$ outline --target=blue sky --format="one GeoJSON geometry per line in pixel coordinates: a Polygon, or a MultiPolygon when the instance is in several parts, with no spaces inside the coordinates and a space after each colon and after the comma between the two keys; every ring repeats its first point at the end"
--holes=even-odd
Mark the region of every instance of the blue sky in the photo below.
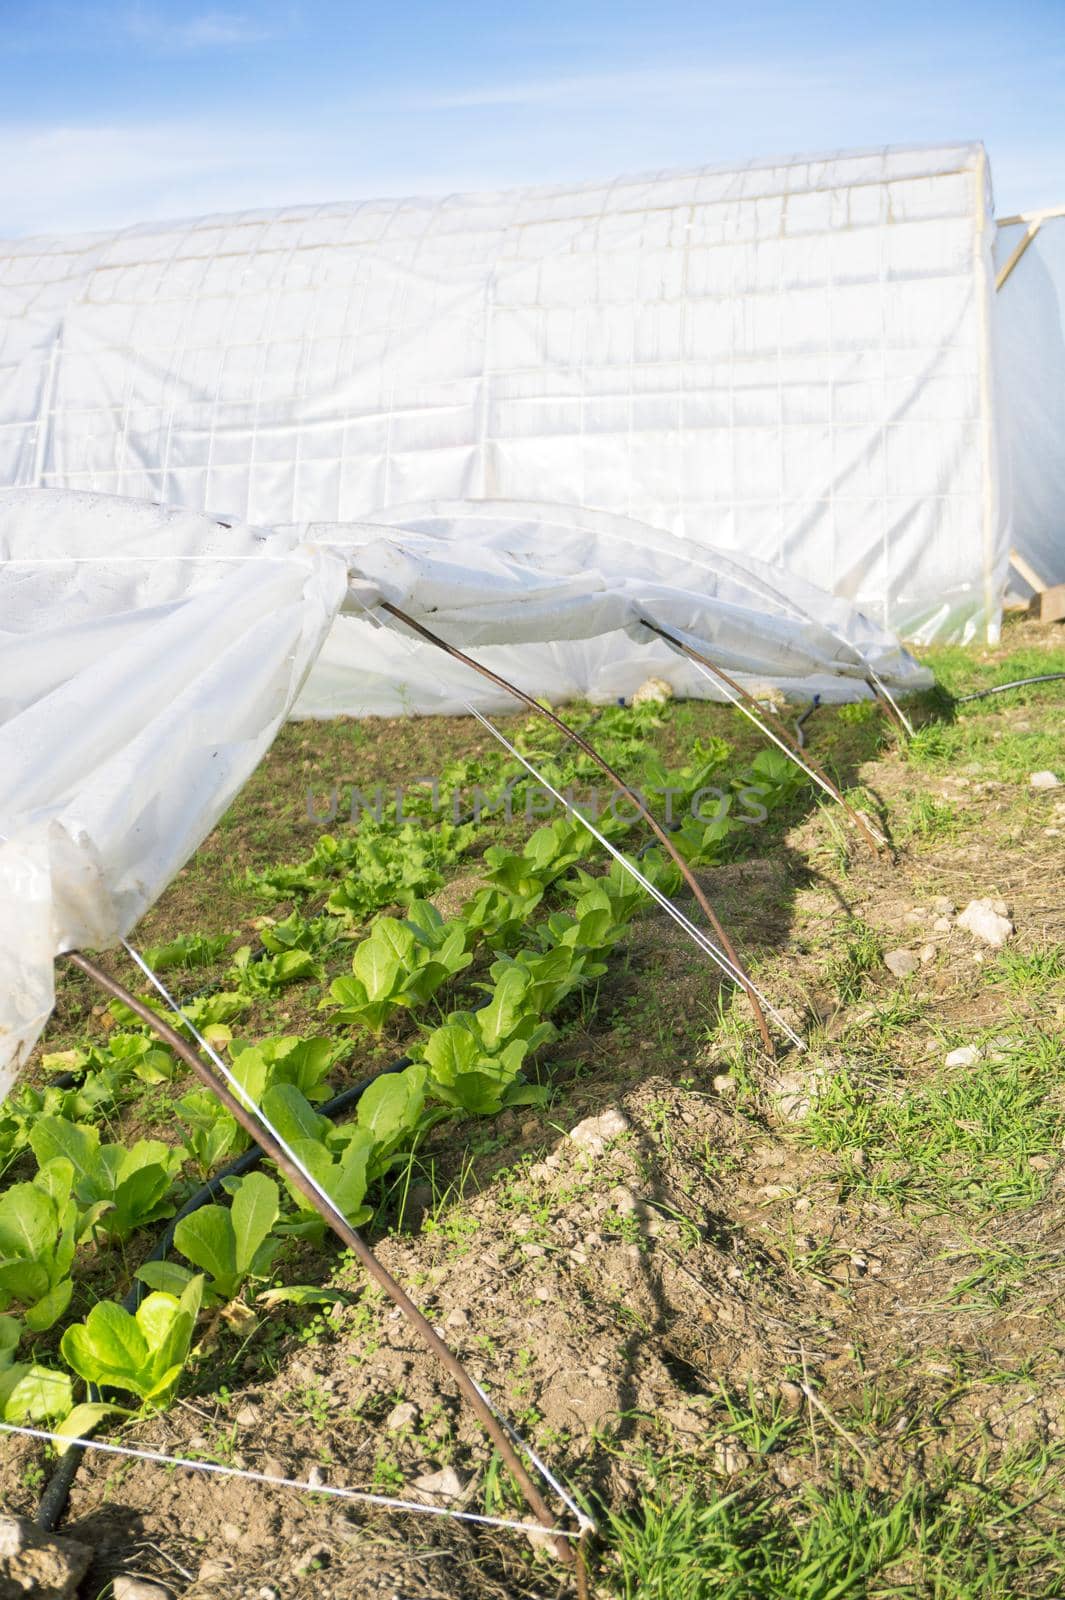
{"type": "Polygon", "coordinates": [[[277,0],[241,6],[115,1],[0,0],[0,234],[107,228],[162,217],[312,201],[497,187],[838,148],[982,138],[989,149],[999,214],[1065,202],[1065,0],[1014,0],[1013,5],[902,0],[843,4],[598,0],[374,4],[277,0]]]}

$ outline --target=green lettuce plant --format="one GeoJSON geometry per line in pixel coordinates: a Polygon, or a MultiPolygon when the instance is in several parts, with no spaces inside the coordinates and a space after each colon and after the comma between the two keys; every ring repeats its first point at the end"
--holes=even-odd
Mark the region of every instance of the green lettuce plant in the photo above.
{"type": "Polygon", "coordinates": [[[339,1023],[365,1026],[377,1034],[396,1009],[425,1004],[446,981],[468,966],[472,958],[465,948],[465,928],[457,923],[446,924],[431,903],[415,900],[405,921],[387,917],[378,918],[369,937],[358,944],[352,960],[353,976],[336,979],[330,986],[331,1000],[341,1006],[334,1019],[339,1023]]]}
{"type": "Polygon", "coordinates": [[[33,1182],[16,1183],[0,1195],[0,1312],[17,1303],[23,1307],[26,1326],[36,1333],[51,1327],[68,1308],[72,1294],[71,1267],[78,1238],[79,1223],[78,1208],[72,1193],[74,1173],[70,1162],[55,1162],[33,1182]]]}
{"type": "Polygon", "coordinates": [[[15,1354],[24,1330],[18,1319],[8,1316],[0,1316],[0,1419],[15,1424],[33,1424],[46,1423],[67,1414],[73,1402],[69,1376],[34,1362],[16,1362],[15,1354]]]}
{"type": "MultiPolygon", "coordinates": [[[[149,1294],[133,1315],[113,1301],[103,1301],[94,1306],[84,1321],[70,1326],[65,1331],[59,1345],[63,1359],[72,1370],[90,1384],[125,1391],[137,1397],[142,1410],[164,1409],[171,1401],[189,1355],[203,1295],[204,1279],[199,1275],[190,1280],[180,1297],[160,1291],[149,1294]]],[[[117,1407],[104,1403],[78,1406],[59,1431],[70,1437],[77,1437],[79,1427],[91,1425],[117,1407]]]]}
{"type": "Polygon", "coordinates": [[[211,936],[194,933],[179,936],[165,943],[147,947],[143,953],[146,962],[157,974],[174,969],[187,970],[209,966],[222,958],[232,942],[233,934],[227,933],[211,936]]]}
{"type": "MultiPolygon", "coordinates": [[[[230,1302],[248,1280],[266,1278],[282,1241],[272,1233],[279,1215],[279,1192],[277,1184],[265,1174],[254,1172],[234,1181],[230,1206],[206,1205],[181,1220],[173,1231],[177,1250],[207,1275],[205,1298],[208,1304],[230,1302]]],[[[181,1275],[187,1282],[193,1274],[163,1262],[150,1262],[140,1269],[137,1276],[152,1287],[171,1288],[181,1275]]]]}
{"type": "Polygon", "coordinates": [[[60,1117],[41,1117],[31,1133],[30,1142],[43,1174],[58,1158],[71,1164],[74,1195],[79,1205],[91,1210],[93,1229],[115,1239],[125,1239],[135,1229],[172,1215],[175,1208],[170,1198],[171,1185],[182,1165],[182,1152],[155,1140],[141,1140],[129,1148],[119,1144],[101,1144],[99,1131],[91,1125],[71,1123],[60,1117]]]}

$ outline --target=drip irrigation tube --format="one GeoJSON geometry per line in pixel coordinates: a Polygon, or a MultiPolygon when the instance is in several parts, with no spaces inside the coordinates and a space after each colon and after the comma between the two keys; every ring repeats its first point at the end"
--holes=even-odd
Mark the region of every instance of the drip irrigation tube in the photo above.
{"type": "Polygon", "coordinates": [[[987,697],[1014,689],[1037,684],[1065,679],[1065,672],[1055,672],[1027,677],[983,689],[964,695],[956,697],[956,703],[960,704],[987,697]]]}

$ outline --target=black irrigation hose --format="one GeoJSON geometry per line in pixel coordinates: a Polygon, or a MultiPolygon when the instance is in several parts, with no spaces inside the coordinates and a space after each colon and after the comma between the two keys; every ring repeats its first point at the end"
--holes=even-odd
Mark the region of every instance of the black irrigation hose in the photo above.
{"type": "Polygon", "coordinates": [[[1026,686],[1065,679],[1065,672],[1056,672],[1028,677],[983,689],[957,697],[955,702],[959,704],[987,697],[1014,689],[1026,686]]]}
{"type": "MultiPolygon", "coordinates": [[[[265,1156],[262,1150],[253,1145],[249,1150],[217,1172],[192,1196],[169,1222],[145,1262],[164,1260],[173,1246],[175,1229],[182,1220],[213,1200],[227,1178],[243,1175],[258,1165],[265,1156]]],[[[47,1532],[53,1532],[66,1508],[72,1485],[84,1452],[79,1449],[67,1448],[43,1491],[34,1520],[37,1527],[47,1532]]],[[[317,1110],[332,1120],[357,1103],[365,1091],[380,1077],[399,1072],[411,1064],[411,1058],[404,1056],[393,1062],[380,1072],[345,1089],[317,1110]]],[[[121,1303],[126,1311],[135,1313],[146,1287],[138,1278],[121,1303]]],[[[100,1401],[102,1393],[91,1383],[86,1396],[90,1402],[100,1401]]]]}
{"type": "Polygon", "coordinates": [[[806,749],[805,730],[805,724],[821,704],[821,694],[815,694],[809,706],[795,722],[796,741],[801,751],[806,749]]]}

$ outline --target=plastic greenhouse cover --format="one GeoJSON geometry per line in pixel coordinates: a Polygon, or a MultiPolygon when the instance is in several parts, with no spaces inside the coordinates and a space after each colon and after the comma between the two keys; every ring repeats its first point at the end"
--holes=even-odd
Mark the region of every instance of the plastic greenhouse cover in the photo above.
{"type": "MultiPolygon", "coordinates": [[[[53,958],[66,949],[108,947],[128,933],[210,831],[263,755],[300,694],[321,696],[341,672],[345,703],[381,679],[384,645],[407,650],[406,630],[379,607],[383,599],[485,660],[570,642],[586,650],[605,643],[617,664],[646,634],[642,619],[660,623],[732,671],[850,697],[863,693],[870,668],[898,691],[926,686],[931,678],[890,635],[844,602],[754,562],[724,556],[623,519],[551,506],[474,504],[413,506],[373,524],[259,531],[141,502],[61,491],[22,490],[0,494],[0,1091],[5,1093],[47,1020],[54,1001],[53,958]],[[318,692],[312,686],[325,641],[333,651],[340,637],[347,659],[332,658],[318,692]]],[[[451,662],[439,677],[438,698],[485,703],[476,680],[458,685],[451,662]]]]}
{"type": "MultiPolygon", "coordinates": [[[[1000,511],[990,352],[991,229],[986,155],[976,143],[933,148],[890,148],[499,193],[302,207],[145,225],[105,236],[0,241],[0,484],[86,489],[152,499],[252,525],[359,522],[395,505],[458,498],[548,501],[620,514],[708,548],[742,552],[830,590],[908,638],[976,638],[996,626],[1008,545],[1000,511]]],[[[625,692],[612,655],[564,640],[539,654],[552,683],[595,679],[601,693],[625,692]]],[[[371,704],[410,688],[399,664],[421,660],[414,679],[433,676],[421,650],[388,660],[371,704]]],[[[341,663],[356,649],[343,624],[334,642],[341,663]]]]}
{"type": "MultiPolygon", "coordinates": [[[[996,298],[996,336],[1003,425],[1009,456],[1008,500],[1011,542],[1047,585],[1065,581],[1065,216],[1044,219],[996,298]]],[[[996,243],[996,260],[1003,266],[1026,231],[1025,223],[1001,227],[996,243]]]]}

